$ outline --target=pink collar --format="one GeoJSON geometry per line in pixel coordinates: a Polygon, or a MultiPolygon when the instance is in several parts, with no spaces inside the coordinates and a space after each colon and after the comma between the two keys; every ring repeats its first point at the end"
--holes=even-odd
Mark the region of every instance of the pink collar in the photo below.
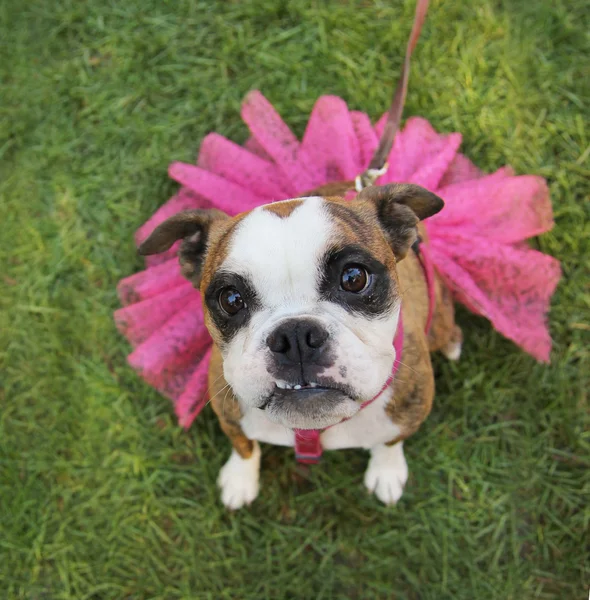
{"type": "MultiPolygon", "coordinates": [[[[319,462],[323,451],[320,438],[321,433],[330,427],[323,430],[313,429],[295,429],[295,453],[297,461],[304,464],[314,464],[319,462]]],[[[424,271],[427,287],[429,302],[429,307],[425,331],[429,332],[433,316],[435,301],[434,268],[426,245],[417,243],[413,248],[417,255],[424,271]]],[[[384,385],[376,396],[361,405],[360,410],[362,410],[378,399],[391,384],[398,369],[402,358],[404,335],[402,312],[400,311],[398,324],[393,343],[395,358],[391,373],[384,385]]],[[[349,419],[344,419],[343,422],[349,419]]]]}

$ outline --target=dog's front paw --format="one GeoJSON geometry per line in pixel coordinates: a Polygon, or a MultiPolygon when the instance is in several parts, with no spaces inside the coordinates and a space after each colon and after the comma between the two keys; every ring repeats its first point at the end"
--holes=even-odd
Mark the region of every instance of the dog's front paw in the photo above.
{"type": "Polygon", "coordinates": [[[371,458],[364,479],[365,485],[370,492],[375,494],[380,501],[387,505],[395,504],[402,496],[404,487],[408,477],[408,467],[403,452],[403,443],[399,442],[392,446],[381,445],[372,449],[371,458]]]}
{"type": "Polygon", "coordinates": [[[221,499],[223,504],[230,510],[237,510],[245,505],[249,505],[257,496],[259,492],[259,480],[260,460],[261,452],[258,443],[254,442],[253,454],[248,459],[242,458],[234,449],[227,463],[222,467],[218,479],[218,484],[221,489],[221,499]]]}

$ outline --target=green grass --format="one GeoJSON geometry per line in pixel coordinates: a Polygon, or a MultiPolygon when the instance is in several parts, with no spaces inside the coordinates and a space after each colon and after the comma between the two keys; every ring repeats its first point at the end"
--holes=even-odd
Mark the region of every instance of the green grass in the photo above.
{"type": "Polygon", "coordinates": [[[317,96],[333,92],[376,119],[387,107],[411,23],[414,2],[291,1],[5,0],[0,5],[0,463],[0,597],[9,599],[342,598],[474,599],[587,598],[589,581],[590,467],[588,426],[590,271],[589,6],[587,0],[434,1],[413,64],[405,115],[425,115],[440,131],[462,131],[464,152],[486,170],[510,163],[518,173],[537,173],[549,179],[557,226],[535,244],[563,261],[564,276],[553,302],[550,325],[555,344],[551,366],[540,366],[490,329],[488,323],[461,311],[458,317],[466,333],[464,357],[458,365],[436,360],[438,397],[431,418],[406,446],[411,478],[399,506],[387,510],[363,491],[362,478],[367,456],[358,450],[328,453],[321,465],[303,472],[288,449],[263,448],[262,493],[251,509],[228,515],[219,502],[214,480],[230,449],[209,410],[187,434],[177,427],[169,402],[139,380],[124,361],[129,348],[112,325],[116,281],[142,267],[133,249],[133,231],[176,190],[165,174],[169,161],[194,159],[201,138],[212,129],[242,143],[247,134],[239,115],[240,100],[251,88],[260,88],[299,135],[317,96]]]}

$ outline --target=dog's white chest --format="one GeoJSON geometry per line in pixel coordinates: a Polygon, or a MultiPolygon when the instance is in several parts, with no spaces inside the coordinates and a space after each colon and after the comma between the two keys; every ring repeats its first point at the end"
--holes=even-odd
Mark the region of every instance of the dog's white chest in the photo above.
{"type": "MultiPolygon", "coordinates": [[[[362,448],[366,449],[394,440],[400,433],[400,428],[392,422],[386,414],[384,409],[391,397],[393,389],[389,388],[378,399],[347,421],[324,430],[321,434],[321,445],[326,450],[332,450],[350,448],[362,448]]],[[[272,444],[286,446],[294,446],[294,431],[270,421],[262,410],[252,409],[244,415],[241,421],[241,426],[246,436],[250,439],[272,444]]]]}

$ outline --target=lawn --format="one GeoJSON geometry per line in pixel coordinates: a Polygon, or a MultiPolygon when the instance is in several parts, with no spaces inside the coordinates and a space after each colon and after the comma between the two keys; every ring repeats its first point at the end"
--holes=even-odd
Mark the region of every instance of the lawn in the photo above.
{"type": "Polygon", "coordinates": [[[466,334],[463,359],[455,365],[436,358],[437,400],[429,420],[406,446],[411,477],[400,505],[387,509],[365,493],[361,480],[367,457],[361,450],[328,453],[321,464],[306,471],[297,466],[289,449],[263,447],[262,493],[250,509],[229,515],[220,504],[214,480],[230,449],[210,409],[204,412],[187,434],[177,426],[170,403],[138,378],[125,363],[129,347],[113,327],[117,280],[142,268],[133,246],[133,231],[177,189],[165,173],[171,160],[193,161],[203,135],[214,130],[240,143],[248,136],[239,114],[240,101],[250,89],[261,89],[299,136],[317,96],[332,92],[377,119],[388,105],[411,24],[414,0],[377,2],[154,0],[4,0],[0,6],[0,547],[0,597],[8,599],[330,599],[586,599],[589,584],[590,448],[589,426],[590,258],[589,4],[587,0],[434,0],[413,63],[405,116],[424,115],[440,132],[462,131],[464,152],[486,171],[510,163],[518,173],[536,173],[548,178],[555,210],[556,228],[533,244],[562,260],[564,274],[549,316],[554,345],[551,366],[540,365],[493,331],[487,322],[461,310],[457,316],[466,334]]]}

